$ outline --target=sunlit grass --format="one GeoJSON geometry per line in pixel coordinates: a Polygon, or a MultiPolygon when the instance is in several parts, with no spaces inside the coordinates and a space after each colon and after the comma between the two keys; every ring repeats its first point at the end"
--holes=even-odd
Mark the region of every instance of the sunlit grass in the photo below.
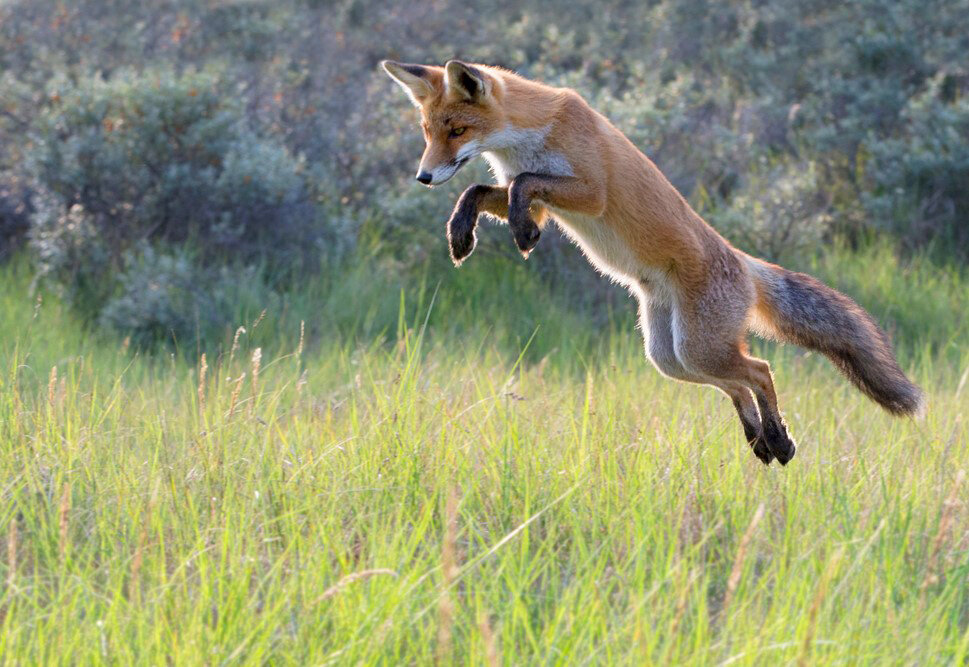
{"type": "MultiPolygon", "coordinates": [[[[604,333],[588,327],[554,286],[514,284],[525,276],[517,268],[479,285],[471,265],[441,284],[399,286],[369,268],[310,286],[266,314],[241,312],[238,345],[207,351],[203,383],[198,353],[137,352],[112,336],[85,332],[56,299],[29,297],[23,266],[2,270],[0,365],[1,576],[0,653],[9,663],[227,664],[514,663],[953,663],[969,659],[969,479],[969,391],[963,278],[922,267],[910,275],[879,255],[840,271],[847,284],[866,275],[889,291],[852,292],[881,316],[894,315],[904,363],[930,394],[925,421],[893,420],[853,390],[823,360],[788,349],[769,349],[784,409],[800,446],[790,466],[764,468],[748,451],[729,402],[715,391],[664,380],[645,362],[628,307],[604,333]],[[922,297],[910,307],[938,322],[907,321],[905,300],[922,297]]],[[[829,281],[837,271],[823,260],[816,267],[829,281]]]]}

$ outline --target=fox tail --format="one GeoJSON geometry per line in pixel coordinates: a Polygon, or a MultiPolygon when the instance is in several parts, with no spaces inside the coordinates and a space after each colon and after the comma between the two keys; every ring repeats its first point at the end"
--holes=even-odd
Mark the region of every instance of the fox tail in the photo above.
{"type": "Polygon", "coordinates": [[[898,364],[888,335],[865,310],[848,297],[806,274],[794,272],[752,257],[745,256],[757,285],[756,328],[758,333],[822,353],[861,391],[894,415],[920,415],[924,410],[924,396],[920,388],[908,379],[898,364]]]}

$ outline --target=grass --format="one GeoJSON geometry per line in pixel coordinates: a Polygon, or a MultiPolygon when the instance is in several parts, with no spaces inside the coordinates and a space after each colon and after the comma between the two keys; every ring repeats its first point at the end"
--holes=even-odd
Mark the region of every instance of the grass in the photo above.
{"type": "Polygon", "coordinates": [[[965,664],[969,657],[969,479],[969,396],[965,274],[918,263],[901,264],[883,247],[860,254],[823,257],[808,268],[852,293],[895,329],[905,365],[928,391],[931,409],[924,421],[893,420],[849,387],[824,361],[789,348],[760,348],[773,362],[783,407],[801,446],[790,466],[764,468],[748,451],[728,401],[713,390],[665,381],[644,361],[629,307],[608,315],[605,329],[589,326],[590,314],[569,309],[569,296],[530,278],[523,268],[481,260],[435,283],[429,276],[401,286],[369,264],[283,297],[266,312],[239,312],[247,331],[206,353],[204,380],[197,352],[138,353],[113,336],[86,330],[56,298],[29,296],[23,262],[0,268],[0,524],[4,546],[0,551],[0,655],[6,663],[222,664],[583,663],[763,664],[874,663],[965,664]]]}

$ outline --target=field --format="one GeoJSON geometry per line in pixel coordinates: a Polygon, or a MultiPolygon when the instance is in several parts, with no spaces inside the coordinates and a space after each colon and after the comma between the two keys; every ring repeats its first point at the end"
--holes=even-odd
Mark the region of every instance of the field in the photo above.
{"type": "Polygon", "coordinates": [[[773,361],[782,404],[800,446],[791,465],[764,467],[748,452],[729,402],[713,390],[666,381],[644,360],[630,302],[622,300],[600,328],[557,285],[528,281],[516,264],[485,256],[437,280],[399,283],[361,257],[354,270],[315,280],[272,304],[237,314],[244,331],[227,331],[220,350],[139,351],[118,337],[85,327],[50,293],[30,294],[28,266],[17,261],[0,268],[0,524],[3,528],[0,656],[18,664],[415,664],[616,664],[965,663],[969,658],[969,420],[966,275],[915,260],[899,263],[885,247],[858,255],[832,253],[806,267],[854,295],[894,329],[904,365],[929,393],[929,413],[923,421],[893,420],[853,390],[825,361],[791,348],[757,347],[773,361]]]}

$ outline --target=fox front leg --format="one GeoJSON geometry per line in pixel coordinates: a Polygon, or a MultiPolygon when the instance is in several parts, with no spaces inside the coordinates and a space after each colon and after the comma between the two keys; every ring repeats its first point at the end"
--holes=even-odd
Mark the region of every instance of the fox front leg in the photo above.
{"type": "Polygon", "coordinates": [[[508,195],[507,188],[478,184],[468,187],[458,200],[450,218],[447,223],[447,232],[450,254],[455,266],[459,266],[473,251],[476,244],[476,232],[477,220],[480,213],[487,213],[503,219],[508,217],[508,195]]]}
{"type": "Polygon", "coordinates": [[[508,221],[520,252],[526,259],[540,238],[540,228],[528,212],[537,204],[546,205],[597,217],[603,214],[605,207],[605,191],[601,184],[592,180],[573,176],[558,176],[527,172],[518,175],[508,187],[509,199],[509,210],[508,221]]]}

